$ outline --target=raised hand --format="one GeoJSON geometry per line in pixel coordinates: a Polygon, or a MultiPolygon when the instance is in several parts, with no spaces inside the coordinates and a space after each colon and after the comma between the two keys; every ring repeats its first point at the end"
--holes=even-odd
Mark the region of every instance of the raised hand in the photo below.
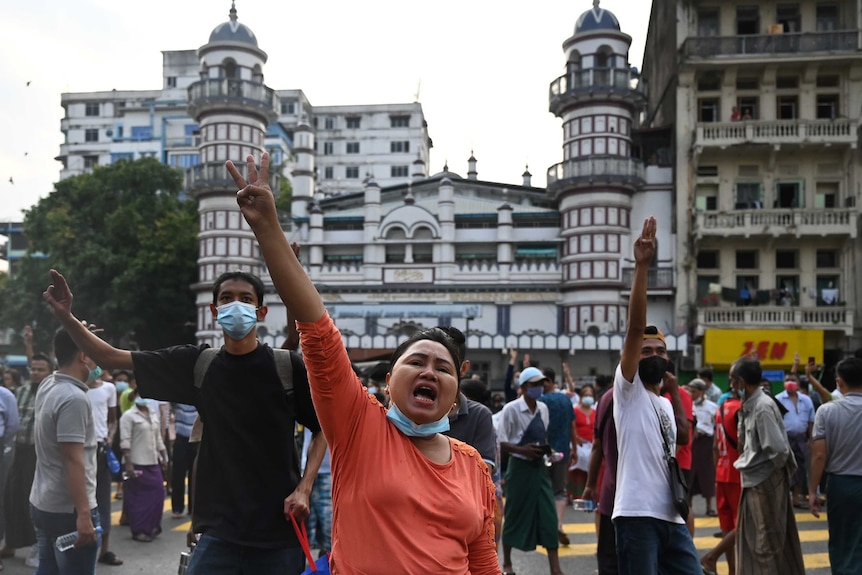
{"type": "Polygon", "coordinates": [[[261,226],[272,224],[279,226],[273,193],[269,184],[269,154],[264,152],[260,160],[260,172],[256,167],[253,156],[249,155],[247,159],[247,165],[248,183],[241,175],[232,161],[227,161],[225,165],[239,189],[237,193],[237,202],[243,215],[250,226],[254,229],[261,226]]]}
{"type": "Polygon", "coordinates": [[[633,255],[636,263],[649,265],[652,261],[655,255],[656,249],[656,241],[655,237],[656,231],[656,221],[654,217],[649,217],[644,222],[643,229],[639,238],[634,242],[633,255]]]}
{"type": "Polygon", "coordinates": [[[22,336],[24,341],[28,343],[32,343],[33,337],[33,332],[32,328],[29,324],[24,326],[22,336]]]}
{"type": "Polygon", "coordinates": [[[53,315],[59,319],[71,314],[71,309],[73,298],[72,293],[64,276],[54,269],[50,269],[50,274],[52,282],[43,294],[43,298],[49,305],[53,315]]]}

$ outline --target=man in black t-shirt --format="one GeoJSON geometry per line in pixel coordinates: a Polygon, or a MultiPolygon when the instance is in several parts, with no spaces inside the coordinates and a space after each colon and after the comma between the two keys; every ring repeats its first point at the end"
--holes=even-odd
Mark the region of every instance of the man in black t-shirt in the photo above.
{"type": "Polygon", "coordinates": [[[256,573],[262,575],[298,575],[304,570],[304,556],[287,514],[292,513],[300,522],[308,515],[308,498],[326,447],[311,400],[305,368],[298,355],[291,355],[292,388],[287,391],[280,380],[273,350],[256,339],[256,323],[263,320],[268,309],[263,304],[264,286],[258,277],[244,272],[227,272],[218,278],[213,287],[212,316],[223,329],[225,343],[212,360],[199,387],[195,385],[194,367],[205,346],[183,345],[150,352],[133,352],[117,349],[95,336],[71,314],[73,296],[63,276],[52,269],[52,283],[43,295],[53,312],[85,354],[107,369],[134,369],[139,392],[144,397],[194,405],[205,424],[198,459],[194,512],[195,529],[203,534],[188,567],[188,575],[256,573]],[[305,473],[301,475],[294,440],[294,427],[297,422],[311,429],[313,436],[305,473]]]}

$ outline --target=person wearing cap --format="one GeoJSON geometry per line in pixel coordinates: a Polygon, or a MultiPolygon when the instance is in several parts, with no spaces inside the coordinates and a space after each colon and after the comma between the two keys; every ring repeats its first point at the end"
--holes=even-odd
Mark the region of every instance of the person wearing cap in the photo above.
{"type": "Polygon", "coordinates": [[[651,217],[646,219],[641,233],[633,247],[635,266],[629,302],[627,328],[620,363],[616,370],[613,389],[613,414],[617,432],[618,454],[617,480],[613,514],[619,570],[619,575],[690,575],[703,572],[690,533],[674,502],[668,458],[673,456],[674,446],[688,444],[689,429],[676,377],[669,371],[669,361],[665,339],[660,330],[646,323],[648,270],[656,252],[656,219],[651,217]],[[660,395],[662,389],[670,395],[670,400],[660,395]]]}
{"type": "Polygon", "coordinates": [[[718,408],[716,404],[707,398],[708,384],[700,378],[695,378],[688,385],[693,402],[694,413],[696,422],[695,436],[692,445],[692,461],[690,489],[689,494],[690,502],[694,495],[702,495],[706,500],[706,507],[705,514],[710,517],[718,517],[712,502],[715,495],[715,467],[713,457],[714,420],[718,408]]]}
{"type": "Polygon", "coordinates": [[[551,481],[543,460],[550,450],[547,434],[550,419],[548,407],[545,403],[537,401],[544,391],[546,376],[536,367],[527,367],[521,373],[518,380],[521,393],[519,397],[504,406],[498,428],[498,433],[501,450],[509,453],[510,457],[505,476],[505,491],[506,501],[502,537],[504,556],[503,575],[514,573],[512,568],[511,553],[513,547],[523,551],[533,551],[539,544],[547,550],[551,575],[561,575],[558,553],[558,521],[551,481]]]}

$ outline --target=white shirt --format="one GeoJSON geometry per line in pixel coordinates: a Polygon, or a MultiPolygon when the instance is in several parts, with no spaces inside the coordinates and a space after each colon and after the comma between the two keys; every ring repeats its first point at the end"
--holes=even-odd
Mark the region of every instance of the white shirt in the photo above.
{"type": "Polygon", "coordinates": [[[120,419],[121,449],[130,449],[129,457],[133,464],[140,465],[154,465],[159,463],[159,454],[165,451],[165,446],[160,431],[160,422],[158,414],[150,409],[147,415],[140,410],[135,404],[125,412],[120,419]]]}
{"type": "Polygon", "coordinates": [[[94,421],[95,435],[98,441],[105,441],[108,436],[108,413],[110,408],[116,408],[117,404],[117,394],[115,386],[109,382],[101,382],[101,386],[88,389],[87,394],[89,400],[92,408],[94,421]]]}
{"type": "Polygon", "coordinates": [[[696,430],[709,436],[714,436],[715,416],[718,409],[717,404],[707,399],[703,399],[698,405],[697,401],[693,403],[693,409],[697,422],[696,430]]]}
{"type": "MultiPolygon", "coordinates": [[[[531,411],[524,398],[520,397],[504,405],[497,430],[499,443],[505,443],[518,444],[521,440],[526,429],[538,412],[547,431],[549,423],[549,411],[547,405],[540,401],[536,401],[536,411],[531,411]]],[[[527,459],[523,456],[512,453],[512,457],[527,459]]]]}
{"type": "Polygon", "coordinates": [[[616,492],[612,519],[619,517],[650,517],[678,524],[686,523],[675,510],[671,490],[669,472],[665,457],[665,449],[659,422],[659,414],[664,414],[663,422],[671,449],[675,449],[676,424],[671,403],[667,399],[656,395],[645,388],[637,373],[632,383],[625,379],[618,364],[613,387],[614,410],[613,414],[617,432],[618,453],[616,492]]]}

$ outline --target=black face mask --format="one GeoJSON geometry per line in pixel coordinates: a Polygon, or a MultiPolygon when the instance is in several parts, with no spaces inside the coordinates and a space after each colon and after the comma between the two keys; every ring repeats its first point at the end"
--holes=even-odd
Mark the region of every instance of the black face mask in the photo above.
{"type": "Polygon", "coordinates": [[[668,360],[658,355],[654,355],[641,359],[639,363],[638,373],[642,381],[646,385],[654,385],[662,382],[664,375],[668,370],[668,360]]]}

